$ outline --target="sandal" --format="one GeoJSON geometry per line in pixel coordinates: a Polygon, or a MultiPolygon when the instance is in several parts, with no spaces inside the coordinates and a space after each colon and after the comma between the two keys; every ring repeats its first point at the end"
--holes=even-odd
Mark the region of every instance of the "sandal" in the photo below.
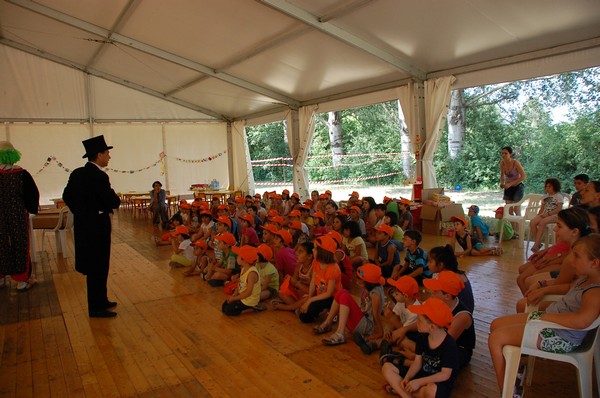
{"type": "Polygon", "coordinates": [[[392,387],[390,384],[386,384],[382,386],[385,392],[391,395],[399,395],[392,387]]]}
{"type": "Polygon", "coordinates": [[[340,345],[346,343],[345,337],[344,335],[337,332],[334,332],[330,337],[322,339],[323,344],[327,345],[328,346],[333,346],[340,345]]]}
{"type": "Polygon", "coordinates": [[[29,279],[28,281],[24,282],[19,282],[17,286],[17,291],[22,292],[30,290],[37,282],[35,279],[29,279]]]}
{"type": "Polygon", "coordinates": [[[326,333],[331,332],[332,328],[333,327],[329,324],[322,324],[313,328],[313,333],[317,335],[320,335],[326,333]]]}
{"type": "Polygon", "coordinates": [[[539,243],[541,244],[534,245],[531,249],[532,252],[535,253],[542,249],[543,245],[543,244],[539,243]]]}

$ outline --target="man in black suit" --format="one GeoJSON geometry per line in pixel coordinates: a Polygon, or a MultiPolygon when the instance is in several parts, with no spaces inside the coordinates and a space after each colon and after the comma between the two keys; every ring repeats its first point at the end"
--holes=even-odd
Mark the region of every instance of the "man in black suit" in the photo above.
{"type": "Polygon", "coordinates": [[[82,141],[86,152],[83,158],[88,158],[86,165],[76,169],[71,173],[68,183],[63,192],[63,199],[74,216],[75,262],[75,269],[86,276],[89,317],[115,317],[117,313],[108,309],[115,307],[117,303],[108,300],[107,291],[107,282],[109,270],[111,242],[111,212],[120,206],[120,199],[112,188],[107,174],[101,169],[107,166],[111,157],[109,151],[114,147],[106,145],[105,138],[101,135],[82,141]]]}

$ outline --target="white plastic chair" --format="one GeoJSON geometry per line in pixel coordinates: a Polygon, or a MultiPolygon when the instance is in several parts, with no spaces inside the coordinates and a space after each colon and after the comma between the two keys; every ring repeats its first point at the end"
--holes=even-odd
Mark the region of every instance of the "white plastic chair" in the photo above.
{"type": "Polygon", "coordinates": [[[44,241],[46,231],[52,231],[55,233],[56,247],[57,253],[62,253],[65,258],[67,255],[67,232],[73,229],[73,215],[67,206],[63,206],[59,211],[57,224],[52,230],[42,229],[42,237],[41,246],[40,250],[43,251],[44,241]]]}
{"type": "MultiPolygon", "coordinates": [[[[546,227],[545,237],[546,239],[546,247],[550,247],[550,246],[555,244],[556,242],[554,230],[556,223],[549,223],[546,227]]],[[[564,193],[560,193],[563,197],[563,205],[562,209],[566,209],[570,207],[571,197],[571,195],[564,193]]]]}
{"type": "Polygon", "coordinates": [[[592,396],[592,372],[595,364],[596,379],[600,378],[600,353],[598,349],[598,342],[600,338],[600,316],[590,326],[584,329],[590,331],[580,346],[570,353],[560,354],[542,351],[537,348],[538,337],[541,330],[545,328],[560,329],[568,329],[563,326],[555,323],[539,320],[532,320],[526,323],[521,347],[511,346],[503,346],[503,354],[506,362],[505,369],[505,375],[502,394],[502,398],[512,398],[521,355],[529,355],[528,364],[526,370],[526,384],[531,386],[535,357],[544,358],[569,363],[575,366],[577,370],[580,397],[586,398],[592,396]]]}
{"type": "MultiPolygon", "coordinates": [[[[524,245],[524,241],[526,230],[526,221],[532,220],[537,214],[541,206],[543,195],[535,194],[527,194],[518,202],[507,204],[504,207],[503,219],[507,221],[518,225],[519,242],[518,247],[522,248],[524,245]],[[510,214],[510,209],[521,209],[521,207],[524,203],[528,203],[524,211],[521,215],[514,215],[510,214]]],[[[499,244],[502,243],[504,228],[501,228],[499,239],[499,244]]]]}

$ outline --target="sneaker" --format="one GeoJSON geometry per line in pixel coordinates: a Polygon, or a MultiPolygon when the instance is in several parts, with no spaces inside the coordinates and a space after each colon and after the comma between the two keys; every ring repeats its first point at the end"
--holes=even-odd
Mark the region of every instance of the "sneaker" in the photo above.
{"type": "Polygon", "coordinates": [[[370,355],[373,351],[373,349],[372,344],[365,340],[361,333],[360,333],[356,331],[353,334],[353,339],[355,343],[359,346],[364,355],[370,355]]]}

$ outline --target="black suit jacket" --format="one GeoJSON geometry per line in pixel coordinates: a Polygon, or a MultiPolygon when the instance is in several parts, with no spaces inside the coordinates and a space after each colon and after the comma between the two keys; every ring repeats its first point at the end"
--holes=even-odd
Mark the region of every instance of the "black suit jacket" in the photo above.
{"type": "Polygon", "coordinates": [[[111,187],[108,175],[89,161],[85,166],[77,169],[72,172],[63,193],[63,199],[74,216],[75,260],[76,271],[87,274],[96,270],[108,269],[110,257],[110,241],[111,227],[109,214],[120,205],[120,199],[111,187]]]}

